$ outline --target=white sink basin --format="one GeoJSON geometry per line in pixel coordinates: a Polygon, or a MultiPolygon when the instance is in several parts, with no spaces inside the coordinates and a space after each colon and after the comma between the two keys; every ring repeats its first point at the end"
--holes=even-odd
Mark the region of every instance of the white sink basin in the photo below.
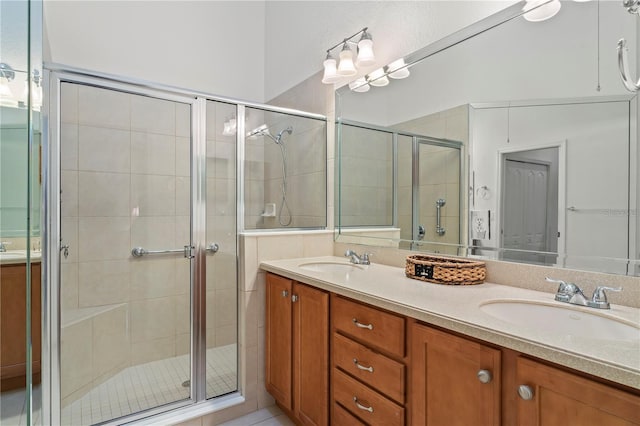
{"type": "Polygon", "coordinates": [[[303,263],[298,266],[302,269],[315,272],[319,272],[346,273],[353,272],[359,270],[363,270],[364,268],[360,266],[346,262],[317,261],[313,262],[303,263]]]}
{"type": "Polygon", "coordinates": [[[640,342],[640,329],[638,324],[608,316],[603,312],[586,312],[582,309],[574,309],[572,305],[562,306],[542,302],[503,300],[495,300],[480,304],[480,310],[498,319],[512,324],[555,334],[588,338],[603,340],[640,342]]]}
{"type": "Polygon", "coordinates": [[[26,253],[22,252],[0,252],[0,260],[11,260],[15,259],[26,258],[26,253]]]}

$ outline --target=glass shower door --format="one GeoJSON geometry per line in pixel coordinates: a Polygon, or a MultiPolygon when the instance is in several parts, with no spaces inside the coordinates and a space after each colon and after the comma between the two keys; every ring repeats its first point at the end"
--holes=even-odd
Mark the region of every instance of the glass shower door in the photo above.
{"type": "Polygon", "coordinates": [[[95,424],[190,398],[191,394],[191,201],[191,104],[75,83],[62,83],[60,97],[61,204],[60,303],[61,317],[60,340],[60,391],[62,424],[95,424]]]}

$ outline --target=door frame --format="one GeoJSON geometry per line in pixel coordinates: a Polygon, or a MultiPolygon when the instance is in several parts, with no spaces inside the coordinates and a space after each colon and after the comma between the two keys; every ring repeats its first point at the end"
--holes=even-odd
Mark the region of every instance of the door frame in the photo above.
{"type": "MultiPolygon", "coordinates": [[[[205,231],[206,227],[206,99],[198,96],[144,84],[123,81],[62,70],[45,70],[45,88],[49,94],[43,107],[44,132],[43,136],[43,171],[42,194],[43,215],[42,250],[43,285],[42,346],[42,417],[44,424],[60,425],[61,419],[61,353],[60,266],[61,230],[60,191],[61,187],[60,172],[60,99],[62,83],[82,84],[136,95],[147,96],[190,105],[191,109],[191,241],[194,257],[190,267],[190,322],[191,346],[190,375],[191,383],[190,398],[131,414],[118,420],[117,424],[138,420],[177,409],[191,407],[198,402],[206,402],[208,406],[215,401],[206,401],[206,379],[197,380],[206,377],[206,354],[202,348],[206,348],[206,295],[204,291],[206,287],[205,263],[206,249],[205,231]]],[[[239,403],[243,401],[239,389],[222,402],[227,407],[236,396],[239,403]]],[[[112,419],[105,424],[116,424],[112,419]]]]}
{"type": "Polygon", "coordinates": [[[566,160],[567,140],[562,141],[529,145],[522,145],[500,148],[497,152],[497,164],[498,168],[497,179],[495,186],[498,190],[496,196],[496,226],[498,234],[498,249],[503,249],[502,221],[503,193],[502,195],[505,170],[505,163],[507,154],[512,154],[527,151],[551,148],[558,148],[558,231],[561,235],[558,239],[557,252],[558,256],[557,261],[558,266],[564,264],[564,258],[566,238],[566,160]]]}

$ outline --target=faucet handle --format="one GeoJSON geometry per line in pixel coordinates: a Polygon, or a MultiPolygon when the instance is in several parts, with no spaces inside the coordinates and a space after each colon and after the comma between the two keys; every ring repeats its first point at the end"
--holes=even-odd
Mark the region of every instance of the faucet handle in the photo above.
{"type": "Polygon", "coordinates": [[[545,277],[545,280],[548,282],[559,284],[558,291],[558,293],[562,293],[566,292],[567,286],[570,284],[563,280],[559,280],[553,279],[549,277],[545,277]]]}
{"type": "Polygon", "coordinates": [[[606,296],[605,290],[609,291],[618,292],[622,291],[622,288],[620,287],[615,288],[606,286],[597,286],[593,293],[592,297],[588,304],[590,307],[602,309],[610,309],[610,304],[607,299],[607,294],[606,296]]]}

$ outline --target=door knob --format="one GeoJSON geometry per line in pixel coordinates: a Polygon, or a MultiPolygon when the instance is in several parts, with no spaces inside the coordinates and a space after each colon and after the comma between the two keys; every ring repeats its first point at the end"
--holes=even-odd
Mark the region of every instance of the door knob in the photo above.
{"type": "Polygon", "coordinates": [[[477,374],[478,379],[481,383],[486,384],[490,383],[492,380],[492,376],[491,371],[483,369],[484,370],[479,370],[477,374]]]}

